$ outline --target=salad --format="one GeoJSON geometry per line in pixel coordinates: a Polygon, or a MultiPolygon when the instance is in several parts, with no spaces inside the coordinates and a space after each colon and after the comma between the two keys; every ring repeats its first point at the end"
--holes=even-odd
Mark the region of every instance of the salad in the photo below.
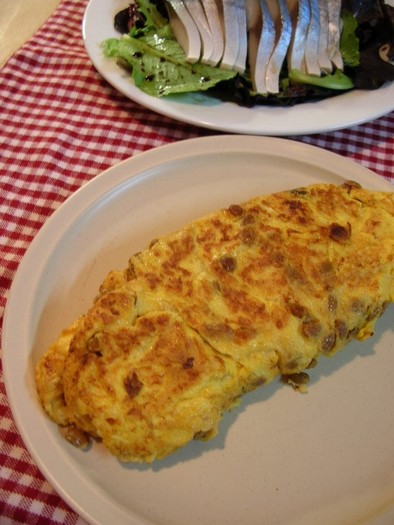
{"type": "Polygon", "coordinates": [[[244,71],[219,67],[199,61],[190,61],[174,33],[173,26],[170,22],[167,0],[135,0],[115,16],[114,23],[120,34],[119,38],[106,39],[102,44],[103,53],[109,58],[116,60],[119,66],[128,70],[136,86],[150,96],[162,97],[179,93],[202,91],[222,100],[231,101],[243,106],[266,105],[290,105],[334,96],[353,89],[377,89],[387,82],[394,80],[394,8],[381,0],[342,0],[340,15],[340,39],[338,43],[342,67],[334,67],[332,71],[317,75],[291,68],[285,59],[282,64],[278,76],[278,88],[276,93],[260,93],[255,88],[250,67],[247,61],[244,71]]]}

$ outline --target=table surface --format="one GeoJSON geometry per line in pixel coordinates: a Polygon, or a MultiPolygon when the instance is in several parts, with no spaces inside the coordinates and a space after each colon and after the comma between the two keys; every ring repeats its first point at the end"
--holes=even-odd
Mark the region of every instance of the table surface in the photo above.
{"type": "Polygon", "coordinates": [[[0,68],[7,61],[10,56],[28,40],[55,10],[61,0],[46,0],[42,1],[38,0],[0,0],[0,10],[1,14],[0,21],[0,68]]]}
{"type": "MultiPolygon", "coordinates": [[[[215,133],[163,117],[127,99],[104,81],[90,63],[83,46],[80,27],[87,0],[0,0],[0,102],[2,109],[0,115],[0,331],[9,291],[17,269],[27,249],[42,226],[57,208],[80,187],[108,168],[143,151],[184,139],[208,136],[215,133]]],[[[22,524],[26,525],[85,524],[84,520],[59,497],[35,464],[21,438],[10,409],[5,388],[2,365],[0,360],[0,525],[22,524]]],[[[379,176],[394,183],[394,111],[371,122],[333,132],[287,138],[320,147],[349,158],[374,171],[379,176]]]]}

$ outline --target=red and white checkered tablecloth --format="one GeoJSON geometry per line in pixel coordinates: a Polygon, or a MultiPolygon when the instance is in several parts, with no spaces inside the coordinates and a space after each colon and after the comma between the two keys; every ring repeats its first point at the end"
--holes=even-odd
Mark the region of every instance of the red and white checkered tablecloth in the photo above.
{"type": "MultiPolygon", "coordinates": [[[[158,115],[125,98],[103,80],[89,61],[82,42],[81,23],[88,0],[64,0],[55,13],[34,36],[8,62],[0,72],[0,330],[8,292],[15,272],[27,248],[44,222],[65,199],[82,185],[107,168],[141,151],[178,140],[212,134],[213,132],[177,122],[158,115]]],[[[59,498],[32,461],[18,433],[7,400],[0,361],[0,525],[13,524],[83,524],[83,520],[59,498]]],[[[351,158],[394,183],[394,112],[373,121],[347,130],[293,138],[351,158]]]]}

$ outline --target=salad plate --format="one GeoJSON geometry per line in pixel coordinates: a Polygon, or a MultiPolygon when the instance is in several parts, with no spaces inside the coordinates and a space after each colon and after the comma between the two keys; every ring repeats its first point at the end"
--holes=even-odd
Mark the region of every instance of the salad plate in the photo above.
{"type": "Polygon", "coordinates": [[[134,85],[128,73],[116,65],[116,61],[105,57],[100,46],[103,41],[109,38],[116,38],[120,36],[114,28],[114,15],[128,6],[128,2],[124,0],[90,0],[83,19],[83,38],[87,53],[98,72],[114,87],[125,96],[141,105],[167,117],[186,123],[210,129],[232,133],[284,136],[317,133],[350,127],[379,117],[394,109],[394,82],[388,83],[374,91],[355,90],[321,101],[301,104],[291,107],[279,107],[257,106],[252,108],[242,107],[234,103],[221,101],[201,93],[194,93],[158,98],[147,95],[134,85]]]}
{"type": "Polygon", "coordinates": [[[84,452],[64,441],[54,423],[43,412],[36,395],[33,369],[45,350],[63,328],[88,308],[108,270],[126,267],[129,255],[146,247],[152,238],[174,231],[196,217],[257,195],[317,183],[340,183],[350,178],[373,190],[392,191],[391,184],[350,160],[322,149],[281,138],[234,135],[223,135],[177,142],[139,154],[107,170],[77,191],[51,216],[30,245],[14,279],[4,318],[2,357],[6,391],[15,421],[30,453],[43,474],[69,505],[91,525],[200,525],[207,522],[217,525],[315,525],[323,522],[332,525],[391,525],[394,521],[394,424],[392,371],[394,366],[393,304],[377,323],[375,336],[365,342],[355,342],[331,359],[322,359],[311,373],[309,392],[303,395],[276,381],[244,397],[241,406],[224,415],[216,438],[208,442],[195,441],[171,456],[151,465],[121,464],[97,442],[84,452]]]}

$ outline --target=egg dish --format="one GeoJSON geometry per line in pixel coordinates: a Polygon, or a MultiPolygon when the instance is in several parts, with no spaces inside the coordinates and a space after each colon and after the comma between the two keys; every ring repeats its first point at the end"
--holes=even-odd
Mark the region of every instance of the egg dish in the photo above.
{"type": "Polygon", "coordinates": [[[89,310],[61,333],[36,366],[36,384],[40,403],[68,440],[79,446],[85,446],[91,438],[100,440],[108,450],[122,462],[149,462],[166,457],[195,438],[209,439],[215,436],[223,413],[238,404],[242,395],[280,376],[302,391],[308,378],[306,370],[316,365],[319,356],[331,356],[353,339],[365,339],[373,334],[375,322],[394,298],[394,193],[369,191],[350,181],[341,185],[319,184],[254,198],[245,203],[235,204],[192,222],[177,232],[151,242],[147,249],[132,256],[126,268],[109,272],[89,310]]]}

